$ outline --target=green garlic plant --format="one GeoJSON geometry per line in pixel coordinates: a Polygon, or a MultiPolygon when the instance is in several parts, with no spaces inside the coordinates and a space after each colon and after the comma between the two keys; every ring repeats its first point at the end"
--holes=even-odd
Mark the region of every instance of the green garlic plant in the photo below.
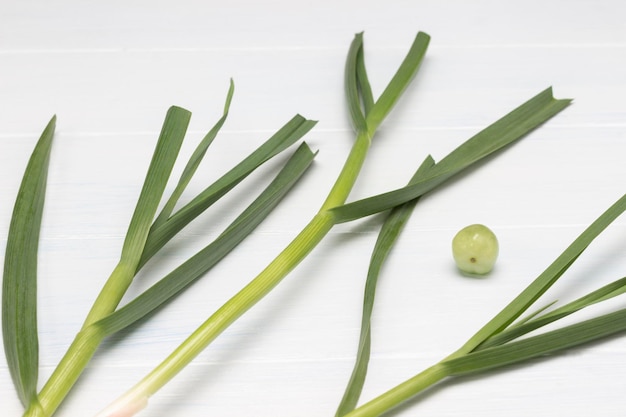
{"type": "MultiPolygon", "coordinates": [[[[253,153],[181,208],[175,211],[178,200],[207,150],[225,121],[233,93],[232,82],[223,115],[198,146],[168,200],[162,198],[190,119],[190,112],[174,106],[168,112],[144,184],[123,245],[119,263],[102,289],[79,332],[50,378],[38,389],[38,358],[36,289],[37,285],[37,246],[45,195],[46,176],[55,124],[55,117],[44,131],[28,164],[16,202],[8,238],[3,283],[3,338],[7,360],[17,392],[25,408],[24,417],[48,417],[53,415],[78,379],[104,338],[131,326],[165,304],[203,275],[253,230],[296,182],[312,161],[314,154],[305,143],[301,144],[273,181],[213,242],[127,304],[119,305],[137,272],[178,232],[261,165],[296,142],[314,126],[315,122],[296,116],[253,153]],[[163,200],[163,209],[157,214],[157,208],[163,200]]],[[[417,378],[419,382],[384,395],[372,405],[355,409],[365,375],[369,355],[370,325],[375,282],[386,255],[419,197],[481,160],[526,135],[566,107],[570,100],[556,100],[548,88],[466,141],[439,162],[428,155],[407,186],[383,194],[345,204],[358,177],[375,134],[414,77],[426,52],[431,37],[419,32],[402,63],[380,96],[375,100],[368,78],[364,58],[363,34],[356,34],[349,50],[345,70],[345,91],[356,138],[342,170],[318,212],[286,248],[256,277],[212,315],[169,356],[125,395],[99,416],[131,415],[145,406],[149,398],[177,374],[232,323],[266,295],[319,244],[334,225],[391,210],[377,243],[367,283],[359,351],[354,373],[337,415],[377,415],[445,376],[476,370],[483,346],[485,352],[507,346],[505,338],[516,334],[501,331],[518,315],[509,312],[482,331],[458,352],[417,378]],[[468,358],[477,358],[475,363],[462,362],[468,358]]],[[[518,329],[551,319],[550,314],[523,323],[518,329]]],[[[531,297],[527,294],[522,298],[525,307],[531,297]]]]}
{"type": "MultiPolygon", "coordinates": [[[[369,318],[372,314],[376,281],[368,274],[361,336],[355,368],[336,416],[355,417],[369,417],[380,416],[441,381],[463,375],[478,374],[488,370],[504,367],[608,337],[626,331],[626,308],[549,331],[522,338],[532,332],[557,321],[585,308],[620,295],[626,292],[626,278],[621,278],[569,303],[547,312],[554,302],[520,319],[521,315],[531,307],[566,271],[601,232],[626,210],[626,195],[624,195],[587,228],[553,263],[505,307],[480,329],[461,347],[435,364],[373,399],[355,408],[366,376],[370,341],[369,318]],[[368,332],[364,342],[363,332],[368,332]]],[[[406,221],[413,207],[404,207],[390,215],[381,232],[380,237],[372,257],[372,263],[378,271],[382,262],[381,254],[389,251],[397,235],[390,239],[385,237],[385,230],[395,223],[406,221]]]]}
{"type": "Polygon", "coordinates": [[[381,195],[348,204],[345,203],[361,169],[375,132],[397,102],[417,71],[426,51],[430,38],[427,34],[419,32],[403,62],[379,98],[374,100],[364,61],[363,35],[357,33],[348,54],[345,72],[345,87],[349,110],[356,133],[356,139],[340,174],[319,211],[302,231],[266,268],[213,314],[159,365],[128,391],[97,415],[101,417],[128,416],[133,415],[147,405],[148,399],[173,378],[233,322],[259,301],[311,252],[334,225],[390,209],[403,204],[410,204],[425,193],[432,190],[449,178],[495,151],[520,138],[568,105],[570,100],[554,100],[550,88],[527,102],[464,143],[437,164],[429,155],[417,171],[407,187],[381,195]]]}
{"type": "Polygon", "coordinates": [[[35,147],[22,181],[14,209],[6,248],[2,300],[3,343],[8,365],[19,397],[26,408],[25,416],[51,416],[69,392],[104,338],[133,324],[165,304],[209,270],[243,240],[269,213],[306,170],[315,155],[305,143],[301,144],[267,188],[210,244],[123,307],[116,308],[137,272],[170,240],[184,227],[264,163],[295,143],[314,126],[315,122],[296,115],[256,150],[190,201],[174,212],[175,206],[212,142],[225,122],[234,90],[231,80],[223,115],[197,146],[171,195],[157,216],[157,209],[189,123],[191,113],[174,105],[167,113],[140,196],[129,226],[119,262],[94,303],[81,328],[60,362],[41,390],[37,392],[38,351],[36,290],[37,286],[37,244],[45,196],[46,177],[56,118],[52,118],[35,147]],[[98,322],[107,318],[106,324],[98,322]]]}

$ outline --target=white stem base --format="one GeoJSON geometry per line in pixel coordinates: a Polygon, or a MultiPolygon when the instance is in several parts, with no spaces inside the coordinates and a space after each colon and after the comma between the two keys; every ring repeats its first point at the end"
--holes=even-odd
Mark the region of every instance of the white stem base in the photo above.
{"type": "Polygon", "coordinates": [[[144,395],[140,396],[135,395],[131,392],[117,399],[116,401],[112,403],[96,415],[96,417],[131,417],[146,407],[148,402],[148,397],[144,395]]]}

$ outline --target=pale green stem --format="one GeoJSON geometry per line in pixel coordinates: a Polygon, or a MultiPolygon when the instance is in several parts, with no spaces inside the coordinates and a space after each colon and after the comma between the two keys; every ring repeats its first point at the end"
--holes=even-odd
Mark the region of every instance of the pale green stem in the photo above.
{"type": "Polygon", "coordinates": [[[228,301],[210,317],[155,369],[140,382],[133,390],[149,397],[161,388],[189,363],[221,333],[238,318],[267,294],[317,245],[333,226],[333,219],[329,213],[319,213],[312,220],[300,233],[287,248],[283,251],[253,280],[228,301]]]}
{"type": "Polygon", "coordinates": [[[108,279],[100,292],[87,316],[83,325],[83,329],[106,316],[115,310],[132,282],[136,272],[137,262],[129,262],[122,259],[117,265],[108,279]]]}
{"type": "Polygon", "coordinates": [[[84,369],[95,353],[104,336],[93,323],[115,310],[126,290],[132,281],[135,269],[132,265],[122,259],[113,271],[93,305],[85,321],[81,330],[75,337],[72,343],[38,395],[38,402],[31,405],[24,413],[24,417],[51,417],[77,381],[84,369]]]}
{"type": "Polygon", "coordinates": [[[132,410],[138,403],[142,403],[166,384],[187,365],[233,322],[252,307],[274,288],[293,269],[310,253],[332,228],[335,223],[331,208],[344,203],[356,181],[371,143],[371,136],[366,132],[359,132],[342,170],[320,210],[307,225],[285,249],[255,278],[212,315],[171,354],[149,374],[117,401],[97,415],[101,417],[123,415],[132,415],[132,410]]]}
{"type": "Polygon", "coordinates": [[[372,134],[364,131],[357,132],[357,138],[345,163],[342,170],[320,210],[320,212],[344,204],[352,188],[355,183],[363,164],[366,155],[371,143],[372,134]]]}
{"type": "Polygon", "coordinates": [[[74,384],[93,355],[103,338],[95,326],[90,326],[81,330],[76,336],[68,350],[43,388],[38,396],[38,402],[31,404],[29,408],[25,411],[24,416],[33,417],[48,417],[52,415],[66,396],[69,391],[74,384]]]}
{"type": "Polygon", "coordinates": [[[406,381],[368,402],[348,413],[343,415],[343,417],[374,417],[379,416],[406,401],[418,393],[427,389],[448,376],[447,370],[444,364],[441,362],[426,369],[412,378],[406,381]]]}

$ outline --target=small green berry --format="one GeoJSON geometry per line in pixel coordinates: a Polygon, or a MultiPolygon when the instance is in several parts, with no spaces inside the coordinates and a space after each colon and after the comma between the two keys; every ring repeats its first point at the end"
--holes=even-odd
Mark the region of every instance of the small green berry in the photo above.
{"type": "Polygon", "coordinates": [[[458,268],[464,273],[484,275],[491,271],[495,263],[498,256],[499,248],[498,241],[494,233],[488,228],[481,224],[474,224],[464,228],[457,233],[452,241],[452,250],[454,259],[458,268]]]}

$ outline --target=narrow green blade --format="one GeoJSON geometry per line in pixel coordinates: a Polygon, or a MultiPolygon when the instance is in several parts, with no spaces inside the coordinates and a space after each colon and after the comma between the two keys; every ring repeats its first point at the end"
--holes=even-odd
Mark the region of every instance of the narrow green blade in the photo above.
{"type": "MultiPolygon", "coordinates": [[[[342,399],[336,412],[336,417],[340,417],[354,409],[360,397],[367,373],[371,344],[371,319],[375,298],[377,282],[382,267],[410,216],[419,198],[408,202],[391,210],[384,223],[378,236],[371,258],[365,286],[360,336],[355,364],[353,370],[342,399]]],[[[417,181],[427,173],[434,165],[434,160],[429,156],[422,164],[409,183],[417,181]]]]}
{"type": "Polygon", "coordinates": [[[142,189],[127,231],[122,250],[120,261],[103,287],[92,307],[83,326],[87,326],[114,311],[132,282],[143,252],[149,232],[181,146],[191,117],[191,112],[173,105],[168,111],[147,172],[142,189]]]}
{"type": "Polygon", "coordinates": [[[423,32],[419,32],[416,36],[405,58],[393,77],[379,98],[367,114],[366,119],[366,123],[370,132],[374,132],[380,125],[395,105],[417,72],[426,53],[430,40],[430,36],[423,32]]]}
{"type": "Polygon", "coordinates": [[[181,146],[192,114],[184,109],[174,106],[169,109],[151,162],[127,233],[122,252],[122,258],[130,257],[136,265],[140,258],[158,207],[181,146]]]}
{"type": "Polygon", "coordinates": [[[364,46],[362,45],[358,52],[356,62],[356,73],[358,86],[365,116],[371,111],[375,103],[366,68],[364,54],[364,46]]]}
{"type": "Polygon", "coordinates": [[[518,324],[514,324],[503,331],[486,340],[475,350],[481,350],[493,346],[501,345],[515,339],[567,316],[590,306],[617,296],[626,292],[626,278],[622,278],[598,289],[576,300],[554,310],[518,324]]]}
{"type": "Polygon", "coordinates": [[[475,373],[517,363],[583,344],[599,340],[626,331],[626,308],[618,311],[611,313],[539,335],[470,353],[460,357],[447,360],[443,363],[450,375],[461,375],[475,373]]]}
{"type": "Polygon", "coordinates": [[[387,210],[424,194],[487,156],[521,138],[568,106],[571,100],[558,100],[553,98],[551,88],[544,91],[506,115],[465,142],[448,155],[431,170],[429,176],[418,183],[404,187],[400,189],[333,208],[332,211],[338,223],[349,221],[387,210]]]}
{"type": "Polygon", "coordinates": [[[379,98],[375,102],[372,93],[364,62],[363,33],[358,33],[352,43],[347,58],[345,69],[345,87],[349,111],[354,128],[358,132],[369,132],[372,136],[396,103],[417,72],[425,54],[430,40],[430,36],[420,31],[416,37],[404,60],[379,98]]]}
{"type": "Polygon", "coordinates": [[[517,326],[525,323],[533,319],[546,311],[550,308],[558,303],[558,300],[556,300],[551,302],[546,305],[542,306],[531,313],[524,317],[519,319],[514,325],[517,326]]]}
{"type": "Polygon", "coordinates": [[[95,324],[106,334],[111,334],[131,325],[152,312],[166,303],[214,266],[243,240],[271,211],[293,186],[311,164],[314,155],[304,142],[297,150],[273,181],[247,209],[243,211],[217,239],[143,293],[126,305],[95,324]]]}
{"type": "Polygon", "coordinates": [[[15,204],[8,235],[4,267],[2,299],[2,324],[4,349],[10,373],[22,404],[26,407],[36,398],[39,354],[37,326],[37,261],[40,230],[45,197],[49,162],[56,121],[56,117],[52,117],[42,134],[31,156],[24,174],[15,204]]]}
{"type": "Polygon", "coordinates": [[[275,134],[241,162],[208,187],[190,202],[175,213],[164,223],[158,227],[153,227],[150,231],[139,266],[143,265],[175,235],[200,214],[244,179],[258,167],[293,144],[304,136],[316,123],[297,114],[275,134]]]}
{"type": "Polygon", "coordinates": [[[211,144],[226,121],[234,92],[234,82],[231,80],[222,117],[218,121],[206,135],[194,151],[182,173],[178,183],[172,194],[157,217],[152,226],[153,228],[157,228],[167,220],[173,211],[179,199],[192,178],[211,144]]]}
{"type": "Polygon", "coordinates": [[[364,68],[362,56],[363,44],[363,33],[358,33],[355,36],[348,52],[345,68],[344,77],[344,85],[348,108],[354,129],[358,132],[363,132],[367,131],[365,116],[361,107],[361,99],[357,69],[360,67],[364,68]]]}
{"type": "Polygon", "coordinates": [[[598,218],[540,275],[504,308],[491,320],[476,333],[457,353],[468,353],[492,336],[502,331],[524,312],[543,294],[547,291],[603,230],[626,210],[626,195],[624,195],[598,218]]]}

